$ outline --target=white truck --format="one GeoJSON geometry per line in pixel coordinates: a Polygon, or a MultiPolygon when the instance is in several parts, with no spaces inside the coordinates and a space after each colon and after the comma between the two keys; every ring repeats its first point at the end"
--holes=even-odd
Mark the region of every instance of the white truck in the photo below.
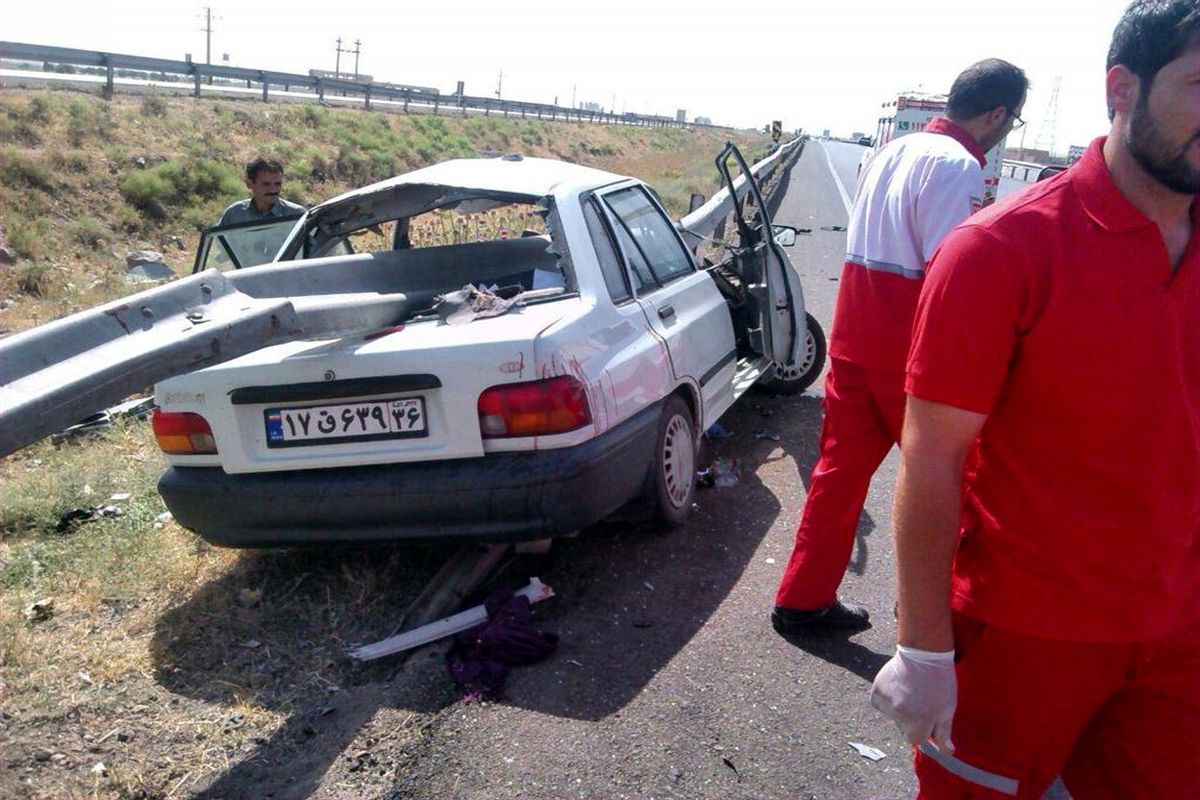
{"type": "MultiPolygon", "coordinates": [[[[872,146],[864,153],[859,166],[859,174],[872,156],[894,138],[923,130],[932,119],[945,113],[947,96],[943,94],[932,94],[913,92],[903,92],[893,100],[882,104],[883,112],[878,120],[877,127],[872,146]]],[[[983,205],[991,204],[998,196],[1004,147],[1002,141],[986,153],[987,163],[984,169],[985,188],[983,205]]]]}

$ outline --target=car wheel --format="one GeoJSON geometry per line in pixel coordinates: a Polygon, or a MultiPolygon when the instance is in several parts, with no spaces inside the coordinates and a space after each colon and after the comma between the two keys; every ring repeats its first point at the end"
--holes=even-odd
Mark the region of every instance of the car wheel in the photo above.
{"type": "Polygon", "coordinates": [[[677,395],[666,398],[659,421],[652,476],[655,504],[655,516],[659,522],[669,527],[681,526],[691,514],[695,492],[695,472],[697,445],[693,417],[688,405],[677,395]]]}
{"type": "Polygon", "coordinates": [[[826,356],[826,340],[821,326],[811,314],[806,314],[806,331],[805,344],[799,360],[791,366],[786,366],[773,362],[768,370],[758,382],[763,389],[776,394],[793,395],[805,390],[813,383],[822,371],[826,356]]]}

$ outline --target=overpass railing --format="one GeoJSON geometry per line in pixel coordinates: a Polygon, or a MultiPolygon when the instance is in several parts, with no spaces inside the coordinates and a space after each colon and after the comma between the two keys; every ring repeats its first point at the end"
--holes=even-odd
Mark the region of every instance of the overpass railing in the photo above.
{"type": "MultiPolygon", "coordinates": [[[[414,104],[432,109],[435,114],[441,109],[473,110],[488,115],[492,113],[557,120],[656,127],[703,127],[727,129],[726,127],[683,122],[668,116],[609,112],[561,107],[557,105],[453,94],[445,96],[436,90],[377,82],[365,82],[351,79],[242,68],[104,52],[14,42],[0,41],[0,59],[41,62],[46,72],[51,72],[52,65],[66,65],[103,69],[105,78],[104,91],[108,98],[114,93],[118,70],[144,72],[156,76],[178,76],[193,82],[192,95],[199,97],[204,83],[215,78],[245,82],[248,88],[261,85],[261,100],[269,101],[271,87],[282,87],[286,93],[294,87],[312,93],[322,102],[330,91],[349,97],[361,97],[364,107],[369,109],[373,100],[384,100],[402,104],[405,112],[414,104]]],[[[70,75],[62,75],[63,80],[70,80],[70,75]]]]}

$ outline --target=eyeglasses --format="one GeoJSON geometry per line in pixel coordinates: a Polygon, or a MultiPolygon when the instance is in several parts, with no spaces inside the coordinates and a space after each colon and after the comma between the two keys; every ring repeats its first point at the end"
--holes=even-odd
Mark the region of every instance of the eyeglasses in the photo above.
{"type": "Polygon", "coordinates": [[[1010,130],[1016,130],[1021,128],[1027,123],[1017,114],[1010,109],[1008,111],[1012,120],[1012,124],[1010,130]]]}

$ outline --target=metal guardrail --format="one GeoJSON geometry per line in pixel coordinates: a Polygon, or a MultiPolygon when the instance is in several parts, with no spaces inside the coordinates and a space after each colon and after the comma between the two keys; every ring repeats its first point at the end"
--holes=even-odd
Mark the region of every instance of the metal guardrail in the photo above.
{"type": "Polygon", "coordinates": [[[729,129],[725,126],[681,122],[673,118],[659,115],[619,114],[601,111],[566,108],[557,105],[453,94],[446,95],[418,87],[405,87],[383,82],[368,82],[265,70],[250,69],[51,46],[0,41],[0,59],[42,62],[49,73],[53,64],[103,68],[105,72],[104,94],[109,98],[116,90],[116,70],[125,70],[190,77],[193,84],[192,94],[199,98],[204,80],[214,78],[245,81],[247,86],[260,85],[262,101],[269,101],[271,86],[284,87],[285,92],[296,86],[311,93],[324,102],[327,92],[362,98],[365,109],[370,109],[372,100],[386,100],[403,104],[403,111],[407,113],[411,104],[430,107],[435,115],[442,109],[473,110],[488,115],[494,112],[526,118],[533,115],[541,119],[657,127],[699,127],[729,129]]]}
{"type": "MultiPolygon", "coordinates": [[[[0,340],[0,456],[13,452],[167,377],[207,366],[301,335],[329,335],[392,324],[405,297],[380,292],[368,255],[347,256],[269,264],[229,273],[209,270],[83,311],[0,340]],[[308,287],[310,294],[296,294],[296,286],[308,287]],[[326,293],[311,290],[324,285],[326,293]],[[327,292],[336,283],[337,293],[327,292]]],[[[710,235],[734,206],[728,189],[722,189],[707,203],[684,218],[695,231],[710,235]]],[[[797,139],[751,167],[751,172],[765,182],[803,142],[797,139]]],[[[744,175],[734,183],[739,198],[749,189],[744,175]]]]}
{"type": "Polygon", "coordinates": [[[1003,159],[1001,169],[1001,176],[1010,178],[1028,183],[1034,182],[1040,173],[1047,165],[1037,163],[1003,159]]]}
{"type": "MultiPolygon", "coordinates": [[[[723,188],[705,203],[679,220],[681,235],[693,253],[704,238],[713,236],[715,231],[720,227],[734,207],[734,199],[727,188],[723,188]]],[[[786,162],[787,158],[802,148],[805,137],[799,137],[778,147],[774,153],[751,166],[750,171],[761,186],[771,178],[777,168],[786,162]]],[[[735,191],[738,199],[744,197],[749,188],[745,176],[739,176],[734,182],[735,191]]]]}

